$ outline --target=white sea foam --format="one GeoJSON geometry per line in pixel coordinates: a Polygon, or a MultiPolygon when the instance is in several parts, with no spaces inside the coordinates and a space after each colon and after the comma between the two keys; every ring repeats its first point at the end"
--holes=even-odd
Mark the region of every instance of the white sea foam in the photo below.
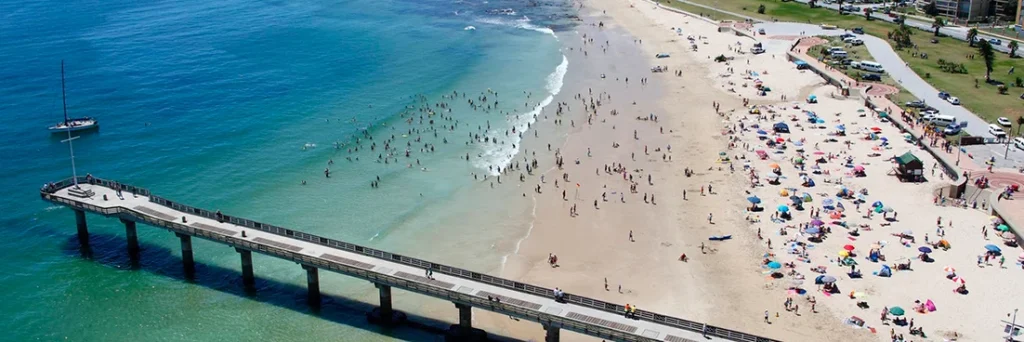
{"type": "Polygon", "coordinates": [[[540,115],[542,109],[551,103],[556,95],[561,91],[564,77],[568,69],[568,59],[563,55],[563,60],[546,79],[546,89],[549,94],[546,98],[528,112],[514,116],[509,119],[510,124],[509,131],[514,127],[517,134],[509,135],[508,139],[504,139],[504,131],[500,129],[493,129],[487,132],[487,137],[496,137],[504,143],[483,143],[484,151],[473,165],[484,170],[488,170],[489,174],[495,176],[499,175],[498,169],[507,167],[521,148],[521,139],[519,133],[526,134],[530,126],[536,122],[536,117],[540,115]]]}
{"type": "Polygon", "coordinates": [[[507,254],[502,257],[501,266],[500,272],[504,272],[504,269],[507,263],[508,257],[512,255],[518,255],[522,244],[525,240],[529,238],[535,226],[536,218],[537,200],[535,196],[532,199],[533,206],[532,207],[530,224],[524,236],[517,241],[514,249],[511,253],[507,254]]]}
{"type": "Polygon", "coordinates": [[[512,27],[534,31],[550,35],[557,40],[558,38],[550,28],[538,26],[530,23],[530,18],[523,16],[525,17],[515,20],[511,20],[507,19],[490,17],[486,18],[479,18],[475,21],[482,23],[493,25],[512,27]]]}

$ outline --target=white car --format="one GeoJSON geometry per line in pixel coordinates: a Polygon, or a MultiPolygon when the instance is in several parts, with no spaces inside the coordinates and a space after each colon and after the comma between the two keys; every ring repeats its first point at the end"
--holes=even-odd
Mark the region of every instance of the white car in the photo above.
{"type": "Polygon", "coordinates": [[[956,97],[951,96],[946,98],[946,100],[951,104],[956,105],[960,105],[960,100],[956,97]]]}
{"type": "Polygon", "coordinates": [[[998,124],[1004,127],[1011,127],[1012,125],[1012,123],[1008,118],[1004,117],[999,117],[997,120],[998,124]]]}
{"type": "Polygon", "coordinates": [[[1014,137],[1014,145],[1017,149],[1024,150],[1024,138],[1020,137],[1016,137],[1015,139],[1014,137]]]}

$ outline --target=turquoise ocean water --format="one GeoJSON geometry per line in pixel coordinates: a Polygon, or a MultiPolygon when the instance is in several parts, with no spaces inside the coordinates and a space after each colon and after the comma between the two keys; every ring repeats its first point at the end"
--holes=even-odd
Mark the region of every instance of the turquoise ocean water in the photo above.
{"type": "MultiPolygon", "coordinates": [[[[89,216],[93,253],[85,258],[75,242],[72,213],[39,200],[39,185],[71,175],[67,146],[44,129],[61,118],[59,61],[67,61],[68,108],[72,115],[98,117],[102,128],[75,141],[77,171],[142,186],[164,197],[237,215],[482,271],[495,271],[528,224],[529,207],[478,194],[485,185],[471,178],[507,161],[513,140],[502,131],[529,121],[531,107],[559,88],[567,66],[554,33],[570,28],[569,7],[561,1],[342,1],[320,0],[266,1],[94,1],[15,0],[0,2],[0,189],[0,230],[0,284],[6,296],[0,303],[4,340],[177,341],[208,340],[419,340],[436,338],[412,328],[385,332],[364,323],[362,313],[376,297],[371,285],[321,272],[322,290],[332,299],[317,313],[304,305],[304,274],[296,264],[255,256],[258,292],[246,295],[240,289],[237,253],[229,248],[206,242],[194,242],[199,278],[193,282],[182,280],[177,239],[165,231],[139,226],[142,260],[135,268],[126,258],[123,227],[116,220],[89,216]],[[444,119],[418,121],[421,94],[432,104],[453,91],[459,91],[444,119]],[[472,110],[467,103],[489,89],[499,94],[500,110],[472,110]],[[369,152],[367,145],[390,140],[399,155],[386,165],[375,161],[383,146],[369,152]],[[467,144],[476,133],[501,139],[504,144],[467,144]],[[322,172],[332,158],[332,178],[325,179],[322,172]],[[371,189],[370,182],[381,176],[381,188],[371,189]],[[434,153],[419,150],[433,145],[434,153]]],[[[396,293],[396,307],[431,316],[437,306],[452,320],[456,310],[418,296],[396,293]]]]}

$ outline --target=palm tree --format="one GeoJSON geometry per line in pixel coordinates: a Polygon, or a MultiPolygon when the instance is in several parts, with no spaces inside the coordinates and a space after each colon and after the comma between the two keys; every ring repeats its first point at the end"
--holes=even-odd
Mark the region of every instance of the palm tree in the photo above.
{"type": "Polygon", "coordinates": [[[1024,125],[1024,115],[1020,116],[1019,116],[1017,120],[1018,130],[1018,135],[1020,135],[1022,125],[1023,127],[1024,125]]]}
{"type": "Polygon", "coordinates": [[[990,74],[993,69],[994,59],[995,61],[995,55],[994,50],[991,45],[987,40],[979,40],[979,54],[982,58],[985,63],[986,67],[986,80],[990,82],[990,74]]]}
{"type": "Polygon", "coordinates": [[[1017,50],[1018,50],[1019,46],[1017,41],[1011,41],[1008,45],[1010,59],[1014,57],[1017,50]]]}
{"type": "Polygon", "coordinates": [[[872,19],[871,14],[872,16],[873,10],[873,9],[869,7],[864,10],[864,14],[867,21],[871,21],[872,19]]]}
{"type": "Polygon", "coordinates": [[[969,43],[969,46],[973,47],[974,46],[974,42],[978,35],[978,31],[977,28],[971,28],[968,32],[966,37],[969,43]]]}
{"type": "Polygon", "coordinates": [[[810,0],[808,3],[810,8],[815,8],[816,6],[816,0],[810,0]]]}
{"type": "Polygon", "coordinates": [[[843,6],[844,0],[838,0],[838,11],[839,15],[843,15],[843,6]]]}
{"type": "Polygon", "coordinates": [[[939,36],[939,30],[946,25],[945,21],[941,18],[936,17],[932,25],[932,27],[934,30],[934,34],[936,37],[939,36]]]}

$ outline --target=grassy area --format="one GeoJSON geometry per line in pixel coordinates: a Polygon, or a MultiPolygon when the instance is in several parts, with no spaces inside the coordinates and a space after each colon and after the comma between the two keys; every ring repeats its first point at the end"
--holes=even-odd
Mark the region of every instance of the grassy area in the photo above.
{"type": "Polygon", "coordinates": [[[705,8],[673,0],[664,0],[660,2],[665,5],[695,14],[702,15],[718,21],[730,20],[738,22],[741,22],[745,19],[730,14],[719,12],[712,12],[705,8]]]}
{"type": "MultiPolygon", "coordinates": [[[[985,66],[981,58],[969,59],[965,56],[977,53],[977,49],[962,41],[946,37],[935,37],[929,32],[913,29],[912,41],[917,45],[917,49],[897,50],[898,54],[906,61],[915,72],[935,87],[960,98],[964,107],[990,122],[1001,116],[1013,119],[1024,114],[1024,101],[1018,98],[1024,89],[1012,86],[1017,75],[1007,75],[1009,68],[1020,66],[1019,75],[1024,78],[1024,58],[1011,59],[1005,54],[997,53],[991,77],[1010,86],[1008,95],[999,95],[996,85],[987,84],[984,80],[985,66]],[[969,74],[955,74],[941,71],[938,64],[939,59],[956,63],[964,63],[969,74]],[[920,53],[928,54],[927,60],[916,56],[920,53]],[[937,43],[929,43],[932,38],[937,39],[937,43]]],[[[883,38],[896,28],[895,24],[877,20],[867,21],[862,13],[839,15],[836,11],[822,8],[811,9],[807,4],[769,0],[689,0],[698,3],[764,20],[774,20],[820,24],[825,23],[848,29],[861,26],[867,34],[883,38]],[[764,14],[756,13],[760,4],[765,6],[764,14]]],[[[885,15],[877,12],[875,17],[885,15]]]]}

